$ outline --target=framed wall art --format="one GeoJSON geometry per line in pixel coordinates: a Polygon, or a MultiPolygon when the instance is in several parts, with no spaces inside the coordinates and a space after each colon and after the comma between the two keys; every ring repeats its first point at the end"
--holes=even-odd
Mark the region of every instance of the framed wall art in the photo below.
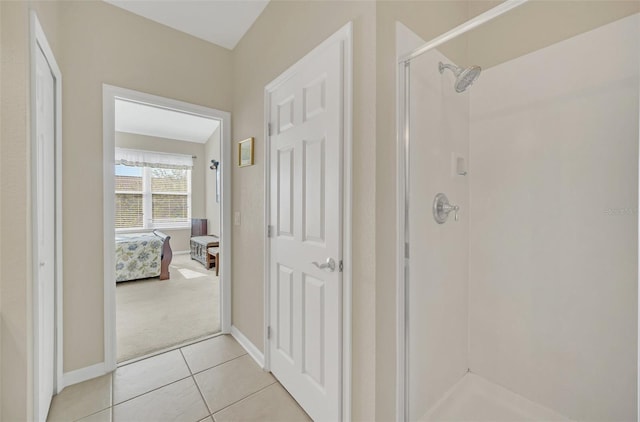
{"type": "Polygon", "coordinates": [[[238,166],[241,167],[250,166],[254,164],[254,138],[252,137],[239,142],[238,147],[238,166]]]}

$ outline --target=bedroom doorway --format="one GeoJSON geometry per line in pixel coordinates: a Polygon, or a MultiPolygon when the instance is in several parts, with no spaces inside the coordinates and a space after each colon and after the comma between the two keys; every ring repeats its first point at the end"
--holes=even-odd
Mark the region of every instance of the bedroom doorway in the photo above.
{"type": "Polygon", "coordinates": [[[107,367],[115,369],[116,365],[160,352],[187,343],[230,331],[230,220],[230,198],[225,193],[230,192],[230,167],[231,159],[229,113],[116,87],[105,85],[103,89],[104,106],[105,296],[105,358],[107,367]]]}

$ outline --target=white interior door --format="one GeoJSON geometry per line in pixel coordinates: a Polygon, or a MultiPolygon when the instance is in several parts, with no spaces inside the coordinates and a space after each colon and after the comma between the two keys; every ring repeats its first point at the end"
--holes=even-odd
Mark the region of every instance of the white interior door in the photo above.
{"type": "Polygon", "coordinates": [[[37,316],[36,327],[38,362],[37,374],[38,402],[37,421],[46,420],[54,389],[54,344],[55,322],[54,294],[55,270],[55,129],[55,80],[50,67],[42,51],[38,48],[36,55],[36,173],[36,232],[37,244],[35,260],[38,264],[37,277],[37,316]]]}
{"type": "Polygon", "coordinates": [[[270,150],[270,196],[269,200],[271,233],[269,249],[270,289],[270,370],[315,421],[337,421],[341,419],[342,288],[341,262],[342,258],[343,127],[344,111],[344,39],[322,45],[287,72],[290,76],[271,91],[269,96],[270,150]]]}

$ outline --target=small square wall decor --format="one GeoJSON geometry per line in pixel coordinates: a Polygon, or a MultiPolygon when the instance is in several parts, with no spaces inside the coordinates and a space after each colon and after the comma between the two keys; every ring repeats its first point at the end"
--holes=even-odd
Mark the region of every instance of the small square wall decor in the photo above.
{"type": "Polygon", "coordinates": [[[254,138],[252,137],[239,142],[238,147],[238,166],[241,167],[250,166],[254,164],[254,138]]]}

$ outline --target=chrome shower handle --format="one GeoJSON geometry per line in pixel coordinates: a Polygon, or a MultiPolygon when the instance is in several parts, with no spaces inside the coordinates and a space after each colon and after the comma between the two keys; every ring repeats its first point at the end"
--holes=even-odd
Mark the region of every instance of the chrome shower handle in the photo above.
{"type": "Polygon", "coordinates": [[[458,215],[459,207],[458,205],[444,204],[443,203],[442,210],[444,213],[448,214],[453,211],[454,213],[454,220],[458,222],[458,215]]]}
{"type": "Polygon", "coordinates": [[[454,205],[450,204],[448,199],[445,194],[439,193],[434,197],[433,210],[433,215],[435,220],[438,224],[442,224],[446,222],[450,213],[453,211],[455,221],[458,221],[458,212],[460,208],[458,205],[454,205]]]}
{"type": "Polygon", "coordinates": [[[331,257],[327,258],[326,263],[320,264],[317,262],[312,262],[312,264],[316,266],[318,269],[322,269],[322,270],[326,269],[330,272],[334,272],[336,267],[336,263],[331,257]]]}

